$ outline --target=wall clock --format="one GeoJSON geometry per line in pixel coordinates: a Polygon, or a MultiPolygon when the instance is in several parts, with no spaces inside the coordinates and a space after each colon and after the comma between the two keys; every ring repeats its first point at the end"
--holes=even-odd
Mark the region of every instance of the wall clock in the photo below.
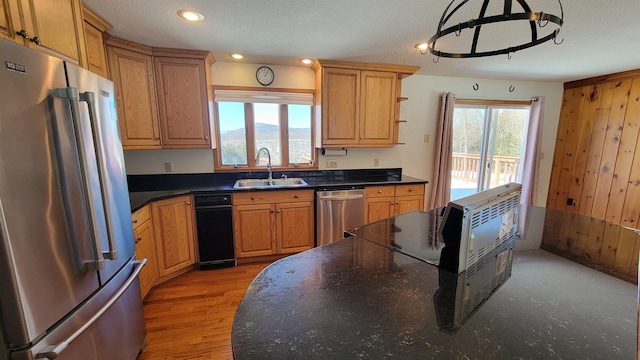
{"type": "Polygon", "coordinates": [[[264,86],[268,86],[269,85],[273,82],[274,78],[274,73],[272,69],[267,66],[262,66],[257,69],[256,74],[256,78],[259,83],[264,86]]]}

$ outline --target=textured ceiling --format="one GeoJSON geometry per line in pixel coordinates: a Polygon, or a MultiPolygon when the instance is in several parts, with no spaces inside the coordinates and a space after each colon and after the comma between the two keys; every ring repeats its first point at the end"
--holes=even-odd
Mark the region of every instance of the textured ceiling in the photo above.
{"type": "MultiPolygon", "coordinates": [[[[246,63],[300,66],[299,59],[309,58],[412,65],[421,67],[419,74],[505,79],[520,79],[566,81],[640,68],[640,5],[637,0],[562,0],[565,21],[558,39],[565,39],[560,46],[549,42],[514,53],[509,60],[506,55],[471,59],[455,59],[441,58],[437,64],[432,54],[421,55],[412,47],[417,43],[428,40],[435,32],[441,15],[450,1],[445,0],[154,0],[83,0],[86,4],[113,25],[110,34],[152,46],[210,50],[218,61],[233,61],[228,54],[232,52],[244,53],[246,63]],[[191,24],[177,17],[177,11],[185,8],[196,9],[205,15],[205,22],[191,24]]],[[[498,43],[521,37],[515,26],[491,32],[490,41],[498,43]]],[[[557,12],[558,0],[528,0],[533,11],[557,12]]],[[[478,0],[470,0],[467,6],[477,6],[478,0]]],[[[501,4],[503,0],[492,0],[501,4]]]]}

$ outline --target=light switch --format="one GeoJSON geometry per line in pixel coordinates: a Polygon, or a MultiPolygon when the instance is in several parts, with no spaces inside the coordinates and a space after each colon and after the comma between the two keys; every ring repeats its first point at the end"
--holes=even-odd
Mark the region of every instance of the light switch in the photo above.
{"type": "Polygon", "coordinates": [[[425,143],[429,143],[430,141],[430,133],[425,133],[424,136],[424,141],[425,143]]]}

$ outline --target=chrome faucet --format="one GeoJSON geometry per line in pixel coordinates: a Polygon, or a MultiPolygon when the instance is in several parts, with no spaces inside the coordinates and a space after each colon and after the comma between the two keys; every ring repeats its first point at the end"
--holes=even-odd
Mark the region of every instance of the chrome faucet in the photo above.
{"type": "Polygon", "coordinates": [[[268,158],[267,170],[268,172],[268,178],[269,184],[272,184],[272,173],[271,156],[269,151],[266,147],[262,147],[257,151],[255,160],[255,164],[258,165],[259,163],[259,157],[260,153],[262,150],[266,151],[268,158]]]}

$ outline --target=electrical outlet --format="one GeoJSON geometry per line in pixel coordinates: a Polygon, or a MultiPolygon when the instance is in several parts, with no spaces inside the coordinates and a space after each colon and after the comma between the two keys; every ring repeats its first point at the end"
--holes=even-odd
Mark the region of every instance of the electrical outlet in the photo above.
{"type": "Polygon", "coordinates": [[[430,133],[425,133],[423,139],[425,143],[429,143],[430,141],[430,133]]]}
{"type": "Polygon", "coordinates": [[[326,168],[337,168],[338,164],[338,161],[334,159],[327,159],[326,162],[326,168]]]}
{"type": "Polygon", "coordinates": [[[375,167],[379,167],[379,160],[378,158],[374,158],[373,161],[373,166],[375,167]]]}
{"type": "Polygon", "coordinates": [[[164,163],[165,169],[166,172],[171,172],[173,171],[173,167],[171,162],[166,162],[164,163]]]}

